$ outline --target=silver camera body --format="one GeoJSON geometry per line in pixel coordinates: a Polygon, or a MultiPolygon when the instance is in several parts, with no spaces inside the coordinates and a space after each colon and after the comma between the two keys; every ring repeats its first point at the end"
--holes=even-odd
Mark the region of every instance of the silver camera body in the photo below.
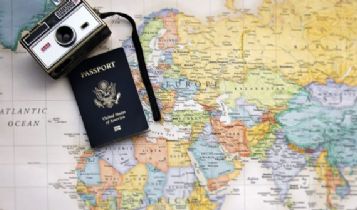
{"type": "Polygon", "coordinates": [[[41,21],[27,34],[22,38],[21,43],[24,48],[30,53],[41,66],[52,78],[56,79],[68,73],[76,67],[79,63],[85,59],[88,53],[102,41],[112,34],[106,24],[90,6],[83,0],[65,0],[50,14],[41,21]]]}

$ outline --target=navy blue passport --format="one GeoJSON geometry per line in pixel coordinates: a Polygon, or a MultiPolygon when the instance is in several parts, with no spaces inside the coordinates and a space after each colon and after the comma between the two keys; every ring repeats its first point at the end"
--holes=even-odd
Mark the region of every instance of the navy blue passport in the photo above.
{"type": "Polygon", "coordinates": [[[91,147],[96,147],[110,143],[114,141],[140,133],[148,129],[148,125],[144,113],[127,60],[123,48],[119,48],[108,52],[88,59],[84,61],[73,71],[68,76],[81,114],[91,147]]]}

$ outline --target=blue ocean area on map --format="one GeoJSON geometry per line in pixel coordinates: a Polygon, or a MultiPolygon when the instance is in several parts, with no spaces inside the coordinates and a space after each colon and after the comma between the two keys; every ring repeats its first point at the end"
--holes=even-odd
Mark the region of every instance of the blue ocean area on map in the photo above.
{"type": "Polygon", "coordinates": [[[197,141],[193,143],[189,150],[193,155],[198,163],[199,167],[202,171],[206,179],[216,178],[226,174],[234,171],[234,166],[232,162],[226,160],[225,154],[221,150],[219,146],[218,142],[216,138],[212,133],[212,129],[211,125],[206,125],[202,134],[198,137],[197,141]]]}
{"type": "Polygon", "coordinates": [[[23,31],[31,29],[43,16],[53,9],[54,6],[49,1],[41,0],[34,0],[30,1],[24,0],[10,0],[12,1],[4,0],[0,0],[0,43],[6,48],[15,50],[17,46],[19,40],[23,31]],[[18,11],[27,11],[25,12],[16,12],[18,11]]]}
{"type": "Polygon", "coordinates": [[[86,159],[87,162],[85,167],[83,171],[79,170],[77,170],[77,174],[80,180],[86,184],[86,185],[91,186],[96,185],[100,183],[100,174],[99,163],[99,159],[96,155],[86,159]]]}
{"type": "Polygon", "coordinates": [[[328,160],[331,165],[339,168],[348,167],[352,167],[357,165],[357,134],[357,105],[354,100],[352,104],[349,97],[343,97],[344,94],[352,94],[356,92],[357,88],[352,88],[346,89],[346,86],[339,86],[330,82],[325,86],[313,84],[305,90],[301,90],[288,104],[289,109],[280,114],[277,118],[278,121],[283,128],[285,134],[289,142],[303,148],[315,150],[321,147],[328,151],[328,160]],[[340,88],[342,91],[336,91],[336,88],[340,88]]]}

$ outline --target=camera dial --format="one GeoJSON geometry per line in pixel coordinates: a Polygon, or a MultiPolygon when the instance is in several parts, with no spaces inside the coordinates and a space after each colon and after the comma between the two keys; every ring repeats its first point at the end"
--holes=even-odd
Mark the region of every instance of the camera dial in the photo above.
{"type": "Polygon", "coordinates": [[[64,47],[68,47],[72,45],[75,42],[76,38],[76,34],[74,30],[71,27],[67,26],[62,26],[58,28],[55,35],[56,40],[58,44],[64,47]]]}

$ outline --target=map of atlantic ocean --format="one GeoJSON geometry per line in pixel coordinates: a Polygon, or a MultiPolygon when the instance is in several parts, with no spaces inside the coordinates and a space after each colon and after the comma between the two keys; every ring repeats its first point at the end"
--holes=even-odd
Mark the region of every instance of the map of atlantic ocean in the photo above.
{"type": "Polygon", "coordinates": [[[164,119],[160,123],[153,122],[146,92],[141,80],[128,25],[123,19],[113,18],[107,21],[114,35],[96,49],[100,53],[121,45],[125,50],[150,128],[150,132],[97,149],[91,149],[73,95],[65,78],[53,82],[34,62],[18,42],[22,34],[54,8],[50,1],[0,0],[0,140],[0,210],[25,209],[80,209],[103,210],[117,209],[180,210],[206,210],[227,209],[250,210],[262,209],[356,210],[357,176],[357,19],[357,1],[309,0],[295,1],[291,0],[161,1],[139,0],[130,2],[117,0],[90,0],[90,4],[102,11],[123,11],[135,16],[149,72],[164,119]]]}

